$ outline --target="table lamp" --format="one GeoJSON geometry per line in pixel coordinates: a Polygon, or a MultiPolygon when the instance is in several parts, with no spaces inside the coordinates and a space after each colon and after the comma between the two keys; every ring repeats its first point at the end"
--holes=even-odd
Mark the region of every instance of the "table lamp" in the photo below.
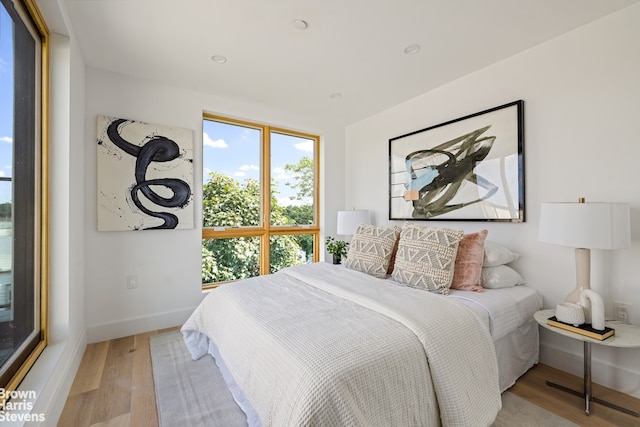
{"type": "Polygon", "coordinates": [[[590,249],[603,249],[608,250],[624,248],[630,246],[630,212],[629,205],[624,203],[586,203],[582,197],[578,203],[542,203],[541,207],[539,229],[539,241],[575,248],[576,272],[576,287],[567,297],[565,301],[579,303],[581,290],[590,289],[590,249]]]}
{"type": "Polygon", "coordinates": [[[355,234],[357,229],[360,224],[368,224],[370,223],[368,210],[352,210],[350,211],[338,211],[337,222],[337,234],[346,236],[355,234]]]}

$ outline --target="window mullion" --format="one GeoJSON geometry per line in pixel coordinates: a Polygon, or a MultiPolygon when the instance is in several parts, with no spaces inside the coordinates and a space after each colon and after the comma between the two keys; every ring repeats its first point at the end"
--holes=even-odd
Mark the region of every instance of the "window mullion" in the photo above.
{"type": "Polygon", "coordinates": [[[270,237],[271,219],[270,217],[271,207],[271,148],[270,127],[265,125],[262,129],[262,150],[261,161],[262,179],[263,183],[262,187],[262,216],[263,226],[267,232],[261,237],[261,253],[260,255],[261,265],[260,264],[261,274],[268,274],[270,271],[270,237]]]}

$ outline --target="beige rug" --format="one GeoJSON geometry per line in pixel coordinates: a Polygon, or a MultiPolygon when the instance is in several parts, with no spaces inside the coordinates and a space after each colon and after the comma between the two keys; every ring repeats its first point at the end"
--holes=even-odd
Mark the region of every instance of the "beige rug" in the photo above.
{"type": "MultiPolygon", "coordinates": [[[[223,427],[247,426],[246,417],[234,401],[212,357],[206,356],[197,361],[192,360],[179,331],[151,336],[150,344],[159,421],[160,427],[196,427],[200,426],[223,427]]],[[[509,392],[502,394],[503,408],[492,426],[497,427],[572,427],[578,426],[509,392]]]]}

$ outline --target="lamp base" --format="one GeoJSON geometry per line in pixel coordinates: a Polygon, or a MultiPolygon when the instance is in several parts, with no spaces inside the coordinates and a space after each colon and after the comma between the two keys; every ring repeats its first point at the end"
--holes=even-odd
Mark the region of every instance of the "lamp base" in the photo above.
{"type": "Polygon", "coordinates": [[[565,302],[580,303],[580,294],[583,290],[590,289],[590,249],[586,248],[576,248],[575,251],[576,273],[576,288],[566,297],[565,302]]]}
{"type": "Polygon", "coordinates": [[[588,286],[576,286],[576,288],[568,294],[566,298],[565,297],[565,302],[569,302],[573,303],[580,304],[580,296],[583,290],[590,289],[590,287],[588,286]]]}

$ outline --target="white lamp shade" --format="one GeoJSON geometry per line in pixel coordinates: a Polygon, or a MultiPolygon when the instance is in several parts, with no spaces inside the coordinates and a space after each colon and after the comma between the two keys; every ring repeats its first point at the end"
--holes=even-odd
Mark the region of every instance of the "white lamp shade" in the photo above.
{"type": "Polygon", "coordinates": [[[548,243],[577,248],[602,249],[618,249],[630,246],[630,212],[629,205],[624,203],[542,203],[541,208],[539,230],[539,240],[548,243]]]}
{"type": "Polygon", "coordinates": [[[338,211],[337,222],[337,234],[342,235],[352,235],[356,232],[357,228],[361,224],[369,224],[369,210],[352,210],[350,211],[338,211]]]}

